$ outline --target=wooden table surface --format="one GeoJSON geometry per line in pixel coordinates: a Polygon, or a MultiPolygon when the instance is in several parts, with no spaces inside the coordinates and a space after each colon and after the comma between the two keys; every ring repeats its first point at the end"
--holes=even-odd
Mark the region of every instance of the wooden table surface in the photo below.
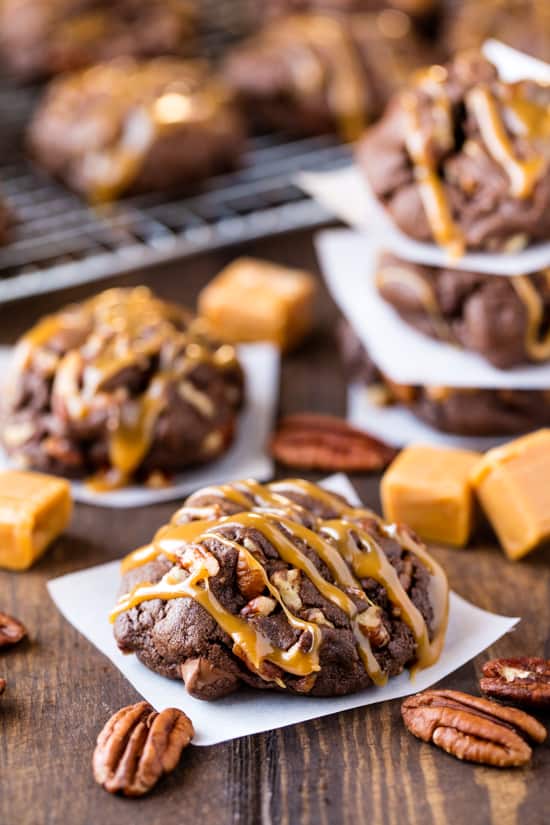
{"type": "MultiPolygon", "coordinates": [[[[0,701],[0,825],[167,825],[200,822],[204,825],[364,825],[548,825],[550,821],[550,746],[536,747],[532,764],[528,769],[502,771],[464,764],[411,737],[401,724],[398,701],[356,710],[208,748],[188,748],[178,769],[143,800],[126,800],[106,794],[93,782],[90,763],[96,735],[112,712],[140,698],[114,666],[63,619],[47,595],[46,582],[53,577],[117,558],[147,541],[176,507],[171,503],[126,512],[78,505],[70,529],[32,570],[23,574],[0,573],[0,609],[19,617],[29,628],[30,640],[0,655],[0,675],[8,679],[8,691],[0,701]]],[[[467,551],[436,549],[434,553],[447,570],[452,588],[484,609],[523,617],[518,629],[443,681],[445,686],[475,692],[481,666],[488,657],[526,654],[550,656],[550,550],[543,550],[512,566],[488,539],[467,551]]],[[[325,294],[319,302],[319,332],[301,351],[283,360],[280,411],[313,410],[344,414],[345,385],[332,335],[337,313],[325,294]]],[[[127,283],[149,282],[161,295],[192,304],[200,288],[234,253],[217,254],[125,279],[127,283]]],[[[43,313],[101,288],[93,286],[29,301],[0,310],[0,343],[9,343],[43,313]]],[[[316,268],[309,234],[303,233],[248,246],[247,252],[290,264],[316,268]]],[[[353,481],[366,504],[378,508],[378,478],[357,476],[353,481]]]]}

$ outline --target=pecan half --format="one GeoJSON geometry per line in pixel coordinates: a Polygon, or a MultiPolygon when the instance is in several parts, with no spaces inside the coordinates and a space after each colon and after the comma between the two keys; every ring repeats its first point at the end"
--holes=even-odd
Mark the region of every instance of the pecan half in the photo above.
{"type": "Polygon", "coordinates": [[[27,635],[27,631],[25,627],[21,622],[5,613],[0,612],[0,648],[6,646],[10,646],[15,644],[22,640],[27,635]]]}
{"type": "Polygon", "coordinates": [[[184,748],[188,745],[194,734],[192,723],[182,711],[170,708],[158,713],[145,701],[121,709],[110,718],[99,735],[93,757],[94,778],[106,790],[112,793],[120,792],[126,796],[140,796],[150,791],[162,775],[174,769],[178,763],[184,748]]]}
{"type": "Polygon", "coordinates": [[[546,730],[537,720],[520,710],[502,706],[489,700],[450,690],[428,690],[405,699],[401,708],[402,718],[407,728],[412,734],[426,742],[431,742],[460,759],[497,767],[523,766],[530,760],[532,752],[525,738],[541,743],[546,737],[546,730]]]}
{"type": "Polygon", "coordinates": [[[308,470],[359,472],[380,470],[386,467],[396,454],[395,450],[360,430],[353,428],[345,420],[335,417],[315,414],[303,413],[288,416],[282,419],[271,441],[271,453],[275,459],[286,466],[308,470]]]}
{"type": "Polygon", "coordinates": [[[236,577],[238,589],[247,600],[251,600],[261,595],[265,588],[264,578],[261,570],[257,568],[251,568],[244,553],[239,550],[236,567],[236,577]]]}
{"type": "Polygon", "coordinates": [[[550,708],[550,660],[534,657],[518,657],[506,659],[503,658],[489,661],[483,667],[483,676],[480,680],[480,687],[483,693],[493,697],[529,707],[541,709],[550,708]]]}

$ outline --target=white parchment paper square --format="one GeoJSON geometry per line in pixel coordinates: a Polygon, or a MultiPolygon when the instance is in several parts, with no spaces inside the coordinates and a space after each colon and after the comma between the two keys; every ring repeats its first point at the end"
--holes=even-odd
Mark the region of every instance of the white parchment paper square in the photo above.
{"type": "Polygon", "coordinates": [[[374,237],[345,229],[325,231],[316,236],[315,242],[321,268],[332,296],[381,371],[397,383],[457,387],[521,389],[550,389],[550,363],[499,370],[477,354],[423,335],[401,319],[392,307],[379,296],[375,284],[376,265],[380,249],[374,237]]]}
{"type": "MultiPolygon", "coordinates": [[[[452,266],[459,269],[488,274],[510,276],[532,273],[550,264],[550,242],[539,242],[517,253],[468,252],[458,259],[450,259],[447,251],[433,243],[418,242],[400,231],[372,193],[364,175],[357,164],[352,164],[336,171],[300,173],[296,179],[297,184],[333,214],[352,226],[375,237],[380,245],[406,260],[433,266],[452,266]]],[[[485,54],[497,68],[502,78],[508,81],[529,78],[545,83],[550,82],[550,66],[491,39],[484,46],[485,54]]]]}
{"type": "MultiPolygon", "coordinates": [[[[68,621],[114,663],[140,694],[156,708],[176,707],[185,711],[192,719],[196,732],[194,744],[204,746],[293,724],[345,710],[402,697],[426,688],[461,666],[514,627],[518,619],[494,615],[472,605],[453,593],[451,599],[448,632],[442,656],[437,664],[419,673],[413,682],[405,672],[382,688],[373,688],[347,697],[320,699],[243,689],[228,697],[214,702],[199,701],[187,695],[181,682],[173,681],[151,672],[132,655],[124,657],[117,648],[107,616],[115,602],[119,581],[119,562],[112,562],[50,581],[48,587],[51,597],[68,621]]],[[[327,480],[326,486],[358,502],[357,496],[347,477],[339,475],[327,480]]]]}
{"type": "MultiPolygon", "coordinates": [[[[246,390],[246,402],[238,418],[237,432],[234,443],[222,457],[197,469],[191,469],[176,476],[173,483],[166,488],[152,489],[142,485],[131,485],[122,489],[99,493],[89,489],[84,483],[75,481],[71,483],[73,497],[77,501],[89,504],[114,508],[125,508],[145,506],[164,501],[180,499],[194,490],[210,484],[228,482],[236,478],[253,477],[260,480],[268,479],[273,473],[273,462],[266,452],[266,444],[271,431],[277,404],[279,385],[280,355],[277,348],[267,343],[239,345],[238,354],[245,374],[246,390]]],[[[10,348],[1,348],[0,353],[0,374],[4,373],[11,354],[10,348]]],[[[8,458],[0,447],[0,470],[9,467],[8,458]]]]}

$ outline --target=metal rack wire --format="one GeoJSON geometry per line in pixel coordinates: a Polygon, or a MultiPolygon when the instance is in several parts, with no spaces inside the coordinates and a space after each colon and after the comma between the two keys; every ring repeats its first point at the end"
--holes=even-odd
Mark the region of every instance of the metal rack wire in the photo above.
{"type": "MultiPolygon", "coordinates": [[[[122,200],[108,207],[95,209],[32,164],[22,151],[21,131],[35,103],[37,91],[4,83],[0,87],[0,136],[3,152],[0,158],[0,192],[16,222],[10,243],[0,248],[0,304],[120,274],[159,263],[184,258],[199,251],[219,248],[257,238],[322,224],[330,218],[324,209],[304,195],[291,181],[299,170],[337,167],[349,158],[349,150],[330,135],[291,141],[282,135],[274,134],[251,139],[239,171],[210,179],[193,195],[155,193],[122,200]]],[[[223,17],[223,32],[209,31],[205,35],[208,53],[219,53],[222,43],[237,36],[240,20],[233,5],[233,17],[223,17]]],[[[220,3],[214,3],[219,18],[220,3]]]]}

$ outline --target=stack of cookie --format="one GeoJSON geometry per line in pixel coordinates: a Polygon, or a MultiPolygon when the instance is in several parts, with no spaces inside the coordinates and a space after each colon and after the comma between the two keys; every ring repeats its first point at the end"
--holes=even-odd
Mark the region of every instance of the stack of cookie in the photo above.
{"type": "MultiPolygon", "coordinates": [[[[507,435],[550,424],[550,383],[545,383],[550,355],[550,158],[550,88],[531,80],[504,82],[493,65],[478,52],[460,54],[447,66],[434,66],[415,75],[406,91],[393,98],[382,119],[365,134],[357,157],[379,211],[392,221],[374,267],[377,295],[395,310],[393,333],[411,327],[434,340],[432,351],[439,360],[449,345],[462,350],[465,358],[442,376],[441,369],[426,383],[426,366],[408,363],[409,350],[404,347],[396,374],[386,374],[347,332],[345,349],[356,373],[385,386],[386,395],[401,403],[434,428],[453,434],[483,436],[507,435]],[[468,385],[468,368],[475,361],[479,382],[468,385]],[[405,373],[424,380],[401,380],[405,373]]],[[[356,330],[363,345],[366,337],[356,330]]]]}

